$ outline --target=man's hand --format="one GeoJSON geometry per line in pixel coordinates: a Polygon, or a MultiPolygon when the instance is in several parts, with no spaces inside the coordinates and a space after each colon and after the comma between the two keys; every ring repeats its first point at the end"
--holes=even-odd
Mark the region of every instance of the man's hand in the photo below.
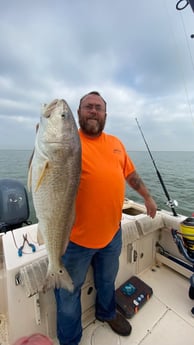
{"type": "Polygon", "coordinates": [[[154,218],[156,214],[157,208],[157,206],[155,202],[151,196],[145,199],[144,200],[145,206],[147,210],[147,215],[151,217],[152,218],[154,218]]]}

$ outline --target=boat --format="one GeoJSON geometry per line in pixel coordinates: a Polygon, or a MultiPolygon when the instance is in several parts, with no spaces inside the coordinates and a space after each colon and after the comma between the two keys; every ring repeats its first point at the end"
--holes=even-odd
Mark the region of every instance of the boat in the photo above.
{"type": "MultiPolygon", "coordinates": [[[[183,215],[174,216],[171,210],[158,210],[155,218],[153,219],[146,215],[146,210],[143,204],[137,203],[129,199],[124,199],[121,224],[123,243],[120,258],[120,266],[116,281],[116,293],[117,307],[128,319],[132,326],[132,333],[126,337],[120,336],[113,332],[107,323],[103,323],[95,319],[94,305],[95,301],[95,291],[92,268],[89,269],[82,291],[82,313],[83,335],[80,345],[160,345],[167,344],[174,345],[191,344],[194,337],[193,306],[192,296],[193,262],[193,247],[192,232],[194,232],[194,218],[188,218],[183,215]]],[[[53,339],[54,344],[58,345],[56,334],[56,309],[54,295],[52,289],[45,293],[37,292],[32,269],[34,265],[47,257],[45,244],[38,245],[37,238],[37,224],[28,224],[24,222],[23,226],[13,226],[8,230],[4,226],[1,231],[0,238],[0,345],[12,345],[18,338],[38,332],[46,335],[53,339]]],[[[10,199],[10,195],[7,189],[5,193],[16,207],[18,195],[10,199]]],[[[20,201],[25,200],[25,192],[24,197],[20,197],[20,201]]]]}

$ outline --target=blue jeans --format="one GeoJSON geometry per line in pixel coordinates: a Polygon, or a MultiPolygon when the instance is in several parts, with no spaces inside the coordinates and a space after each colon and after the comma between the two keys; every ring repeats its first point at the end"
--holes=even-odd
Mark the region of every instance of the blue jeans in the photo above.
{"type": "Polygon", "coordinates": [[[81,303],[80,299],[81,293],[81,288],[85,280],[89,265],[92,264],[94,272],[94,282],[97,293],[96,296],[96,317],[102,320],[109,320],[114,318],[116,306],[115,301],[115,281],[119,265],[119,257],[121,250],[121,230],[120,227],[118,231],[111,242],[105,247],[101,249],[92,249],[83,247],[70,242],[65,253],[62,258],[63,262],[74,282],[74,291],[70,292],[64,289],[55,289],[55,295],[57,307],[57,334],[60,345],[78,345],[82,336],[81,313],[81,303]]]}

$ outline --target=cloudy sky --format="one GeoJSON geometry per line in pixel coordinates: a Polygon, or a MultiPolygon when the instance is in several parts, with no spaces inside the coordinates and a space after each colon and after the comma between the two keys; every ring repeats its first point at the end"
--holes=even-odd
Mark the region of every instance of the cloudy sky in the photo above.
{"type": "Polygon", "coordinates": [[[106,131],[120,137],[128,150],[147,150],[135,121],[137,117],[151,151],[164,150],[194,150],[194,38],[189,37],[194,33],[194,14],[189,4],[183,11],[176,11],[177,0],[59,0],[0,0],[0,148],[32,149],[35,137],[35,126],[40,116],[41,104],[50,102],[55,98],[65,98],[77,119],[77,107],[80,97],[91,90],[99,90],[108,103],[108,117],[106,125],[106,131]]]}

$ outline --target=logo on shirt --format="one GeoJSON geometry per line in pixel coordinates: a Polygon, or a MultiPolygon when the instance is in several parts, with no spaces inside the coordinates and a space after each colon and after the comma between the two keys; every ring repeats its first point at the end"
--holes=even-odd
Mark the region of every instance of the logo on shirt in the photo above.
{"type": "Polygon", "coordinates": [[[119,149],[115,148],[114,150],[113,148],[113,153],[117,154],[121,154],[123,152],[119,149]]]}

